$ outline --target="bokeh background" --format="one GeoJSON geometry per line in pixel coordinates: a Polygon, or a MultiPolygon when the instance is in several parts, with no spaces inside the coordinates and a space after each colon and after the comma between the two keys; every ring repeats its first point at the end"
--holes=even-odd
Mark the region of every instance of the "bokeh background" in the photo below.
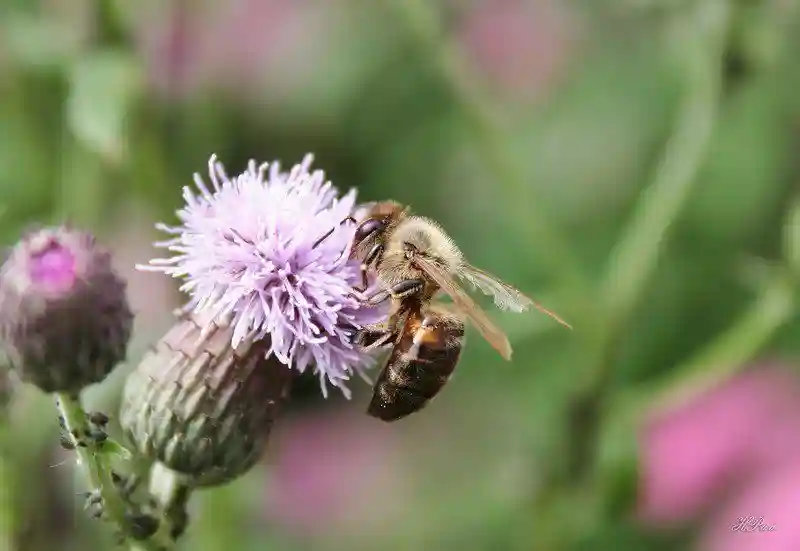
{"type": "MultiPolygon", "coordinates": [[[[171,325],[170,310],[181,303],[176,281],[132,268],[155,255],[153,222],[174,220],[182,189],[215,152],[233,174],[251,158],[294,164],[308,151],[341,189],[358,188],[362,200],[395,198],[442,222],[473,263],[498,274],[573,322],[571,333],[540,314],[493,314],[513,340],[515,359],[507,364],[472,331],[454,380],[426,410],[391,426],[364,416],[370,388],[356,383],[354,399],[320,397],[315,380],[298,385],[260,466],[229,486],[196,494],[191,504],[193,523],[179,549],[195,551],[474,550],[608,550],[797,551],[800,547],[800,325],[795,315],[800,268],[800,60],[800,13],[794,0],[384,0],[174,0],[131,2],[96,0],[1,0],[0,22],[0,240],[11,245],[30,226],[68,220],[95,231],[113,250],[138,316],[129,362],[87,394],[87,402],[114,413],[122,381],[145,349],[171,325]],[[737,529],[738,518],[753,516],[754,528],[737,529]]],[[[83,482],[70,455],[60,449],[55,411],[48,397],[1,377],[0,549],[9,551],[112,550],[111,531],[81,511],[83,482]]]]}

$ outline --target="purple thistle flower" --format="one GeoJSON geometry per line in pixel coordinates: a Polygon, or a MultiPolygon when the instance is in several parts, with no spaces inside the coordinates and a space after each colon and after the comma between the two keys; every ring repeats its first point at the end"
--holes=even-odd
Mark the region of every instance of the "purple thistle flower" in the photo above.
{"type": "Polygon", "coordinates": [[[323,170],[309,171],[313,158],[310,154],[288,172],[281,172],[277,162],[258,165],[251,160],[246,171],[235,178],[229,178],[214,154],[209,161],[209,174],[213,188],[209,189],[197,173],[194,178],[199,194],[187,186],[183,193],[186,205],[176,213],[183,224],[177,226],[157,225],[158,229],[175,237],[155,245],[175,253],[170,258],[150,260],[150,266],[137,266],[143,270],[157,271],[186,280],[180,288],[191,296],[185,308],[217,320],[227,319],[233,328],[233,347],[252,334],[258,339],[268,336],[272,342],[266,356],[273,355],[281,362],[303,373],[312,363],[319,378],[323,395],[327,396],[326,379],[350,398],[346,382],[354,372],[362,376],[374,360],[351,345],[350,338],[355,329],[381,320],[386,314],[385,308],[362,308],[351,288],[360,281],[358,264],[347,258],[355,227],[352,223],[341,223],[357,209],[354,189],[339,199],[337,189],[325,179],[323,170]],[[332,229],[331,234],[315,247],[317,241],[332,229]]]}

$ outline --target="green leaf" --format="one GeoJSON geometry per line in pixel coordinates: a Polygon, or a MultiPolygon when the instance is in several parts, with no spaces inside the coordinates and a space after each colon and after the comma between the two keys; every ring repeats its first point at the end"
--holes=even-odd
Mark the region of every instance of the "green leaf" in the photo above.
{"type": "Polygon", "coordinates": [[[131,460],[133,457],[133,453],[120,443],[112,439],[108,439],[103,444],[101,452],[104,455],[115,455],[124,460],[131,460]]]}
{"type": "Polygon", "coordinates": [[[108,161],[119,162],[123,160],[125,154],[126,120],[131,107],[138,96],[142,86],[141,76],[137,65],[130,55],[112,50],[107,50],[95,53],[76,62],[70,72],[70,90],[66,108],[66,114],[69,127],[76,137],[81,142],[90,150],[101,155],[108,161]]]}

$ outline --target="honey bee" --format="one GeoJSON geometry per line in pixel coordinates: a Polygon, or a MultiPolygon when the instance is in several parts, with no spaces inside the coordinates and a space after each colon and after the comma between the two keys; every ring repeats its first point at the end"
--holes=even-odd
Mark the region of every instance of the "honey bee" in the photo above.
{"type": "Polygon", "coordinates": [[[363,299],[367,305],[377,305],[391,298],[392,306],[388,319],[381,323],[365,327],[355,334],[354,343],[366,350],[392,345],[390,355],[376,382],[367,414],[386,421],[395,421],[423,408],[446,384],[456,367],[464,341],[465,320],[469,320],[486,340],[508,361],[513,351],[506,335],[495,325],[462,287],[464,281],[493,299],[500,309],[522,312],[532,305],[568,328],[569,324],[516,289],[468,262],[455,243],[436,222],[410,213],[408,208],[393,201],[375,203],[355,230],[350,257],[361,261],[361,287],[354,290],[361,294],[367,290],[369,272],[376,274],[382,288],[363,299]],[[441,291],[453,300],[452,309],[433,300],[441,291]]]}
{"type": "Polygon", "coordinates": [[[425,309],[419,301],[408,299],[402,305],[402,322],[395,331],[384,332],[380,327],[374,329],[366,328],[357,335],[357,342],[366,348],[372,348],[384,335],[389,335],[389,342],[394,344],[384,368],[378,376],[367,412],[371,416],[387,421],[395,421],[419,410],[435,397],[451,376],[457,364],[463,347],[465,326],[462,318],[447,310],[440,304],[431,304],[425,309]]]}

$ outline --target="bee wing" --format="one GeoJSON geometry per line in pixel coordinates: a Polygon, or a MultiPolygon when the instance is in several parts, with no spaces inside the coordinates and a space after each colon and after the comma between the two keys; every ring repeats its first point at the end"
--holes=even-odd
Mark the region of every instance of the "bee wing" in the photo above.
{"type": "Polygon", "coordinates": [[[443,292],[450,296],[457,308],[467,316],[490,345],[498,351],[504,359],[510,360],[512,349],[507,337],[488,317],[485,313],[453,279],[449,272],[430,259],[419,254],[413,259],[416,266],[423,271],[441,288],[443,292]]]}
{"type": "Polygon", "coordinates": [[[496,305],[502,310],[510,310],[516,312],[521,312],[527,309],[534,302],[518,290],[505,283],[498,278],[476,267],[465,263],[458,274],[462,279],[466,279],[469,282],[478,290],[487,295],[492,297],[496,305]]]}
{"type": "Polygon", "coordinates": [[[528,309],[532,305],[537,309],[549,316],[559,323],[571,329],[571,325],[556,314],[525,295],[520,291],[485,271],[465,263],[461,268],[460,277],[470,282],[475,288],[492,297],[495,303],[500,309],[521,312],[528,309]]]}

